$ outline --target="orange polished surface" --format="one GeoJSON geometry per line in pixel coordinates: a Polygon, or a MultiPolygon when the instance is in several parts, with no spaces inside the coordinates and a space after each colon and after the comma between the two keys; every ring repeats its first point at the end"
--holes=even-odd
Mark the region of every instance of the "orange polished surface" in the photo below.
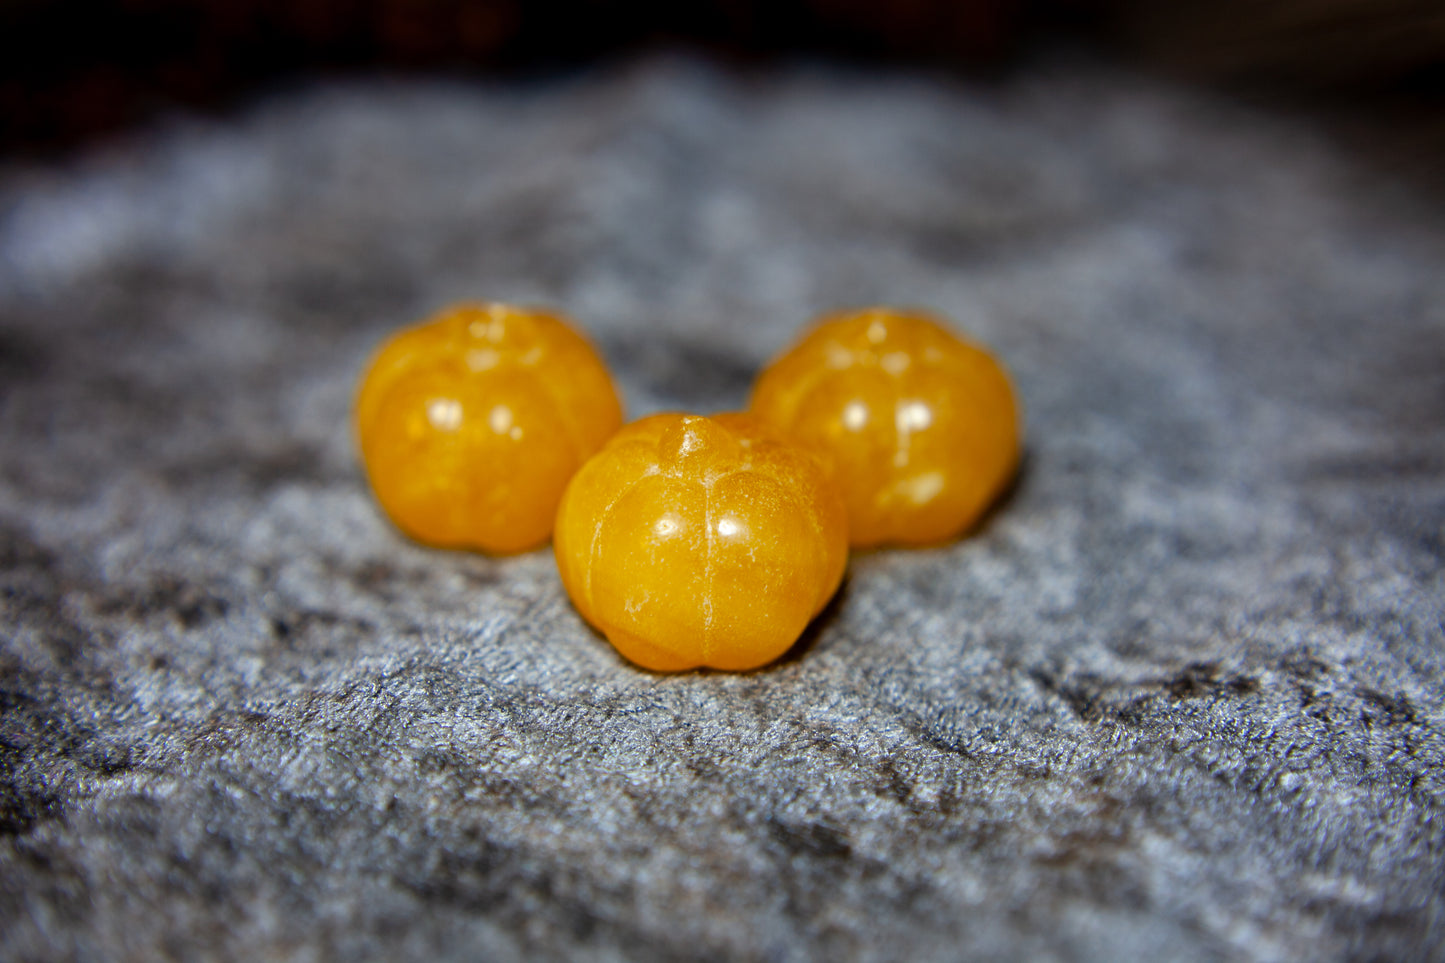
{"type": "Polygon", "coordinates": [[[376,498],[392,521],[409,536],[432,545],[508,553],[535,548],[548,540],[561,494],[573,474],[622,423],[619,398],[601,359],[588,342],[557,315],[500,305],[463,304],[450,307],[427,321],[399,332],[378,350],[362,380],[356,403],[355,421],[362,458],[376,498]]]}
{"type": "Polygon", "coordinates": [[[629,660],[656,671],[675,671],[701,666],[740,671],[767,664],[786,652],[838,588],[847,562],[846,509],[815,455],[789,443],[751,416],[733,413],[711,417],[663,413],[624,426],[574,477],[559,507],[554,546],[563,583],[581,614],[629,660]]]}
{"type": "Polygon", "coordinates": [[[958,536],[975,523],[1013,478],[1020,458],[1021,430],[1018,404],[1007,373],[988,351],[955,335],[927,316],[875,308],[829,316],[776,360],[757,379],[749,408],[789,437],[826,453],[847,502],[852,545],[927,544],[958,536]]]}

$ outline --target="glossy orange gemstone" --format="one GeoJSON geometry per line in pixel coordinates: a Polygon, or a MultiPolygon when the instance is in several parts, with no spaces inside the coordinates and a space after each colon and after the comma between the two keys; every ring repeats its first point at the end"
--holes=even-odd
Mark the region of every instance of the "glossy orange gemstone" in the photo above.
{"type": "Polygon", "coordinates": [[[379,503],[393,522],[409,536],[433,545],[507,553],[534,548],[548,540],[561,494],[573,474],[621,424],[621,407],[608,371],[592,346],[558,315],[497,304],[461,304],[446,309],[426,322],[401,330],[378,350],[362,380],[355,408],[357,436],[366,471],[379,503]]]}
{"type": "Polygon", "coordinates": [[[751,416],[735,413],[706,417],[664,412],[623,427],[574,477],[559,507],[554,546],[563,582],[577,609],[629,660],[656,671],[675,671],[701,666],[743,671],[769,663],[786,652],[836,591],[847,563],[846,509],[817,456],[789,443],[751,416]]]}
{"type": "Polygon", "coordinates": [[[826,453],[847,502],[852,545],[932,543],[957,536],[975,524],[1011,481],[1020,460],[1021,429],[1019,408],[1008,374],[985,348],[960,338],[929,317],[880,307],[829,316],[773,362],[756,381],[749,409],[795,440],[826,453]]]}

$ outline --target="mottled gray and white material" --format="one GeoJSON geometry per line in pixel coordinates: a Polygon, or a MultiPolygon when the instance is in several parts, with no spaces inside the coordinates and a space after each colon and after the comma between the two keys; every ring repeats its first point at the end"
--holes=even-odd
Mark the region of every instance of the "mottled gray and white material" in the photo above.
{"type": "Polygon", "coordinates": [[[60,163],[0,168],[0,958],[45,959],[1369,960],[1441,957],[1445,918],[1445,212],[1433,196],[1297,121],[1093,67],[1046,66],[993,86],[802,67],[749,73],[663,58],[572,79],[489,85],[365,82],[283,93],[230,119],[176,122],[60,163]],[[623,662],[569,607],[548,551],[499,560],[410,545],[379,516],[354,462],[347,413],[367,353],[391,328],[465,297],[555,304],[579,317],[615,368],[632,412],[740,407],[754,371],[819,310],[882,301],[931,306],[995,347],[1013,370],[1028,412],[1028,459],[1016,490],[973,538],[942,549],[856,555],[842,595],[783,662],[752,674],[649,675],[623,662]]]}

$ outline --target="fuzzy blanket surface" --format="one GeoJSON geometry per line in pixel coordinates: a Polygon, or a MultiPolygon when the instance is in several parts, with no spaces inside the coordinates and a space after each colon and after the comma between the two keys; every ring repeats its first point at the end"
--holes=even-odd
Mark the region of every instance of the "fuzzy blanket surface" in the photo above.
{"type": "Polygon", "coordinates": [[[1054,64],[993,85],[802,66],[748,72],[664,56],[577,77],[506,84],[365,81],[283,92],[231,119],[174,122],[56,164],[8,164],[0,175],[0,958],[45,959],[1371,960],[1441,958],[1445,921],[1445,212],[1433,196],[1298,121],[1089,65],[1054,64]],[[1012,369],[1027,413],[1027,460],[1016,488],[975,536],[939,549],[856,554],[841,595],[782,662],[751,674],[654,675],[629,666],[573,612],[547,550],[508,559],[430,550],[405,541],[377,512],[356,464],[347,418],[364,359],[389,331],[461,297],[549,304],[576,316],[614,368],[632,414],[741,407],[754,373],[818,311],[872,302],[930,306],[993,347],[1012,369]]]}

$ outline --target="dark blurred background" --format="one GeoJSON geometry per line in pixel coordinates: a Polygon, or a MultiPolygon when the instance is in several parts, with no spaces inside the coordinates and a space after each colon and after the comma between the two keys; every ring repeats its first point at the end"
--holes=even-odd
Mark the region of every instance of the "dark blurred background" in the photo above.
{"type": "Polygon", "coordinates": [[[613,0],[0,0],[0,152],[48,153],[127,126],[172,108],[219,110],[281,83],[356,71],[496,76],[564,71],[646,48],[680,45],[746,61],[798,54],[872,63],[911,63],[985,77],[1016,69],[1040,49],[1071,48],[1192,80],[1315,103],[1366,103],[1416,119],[1439,108],[1445,81],[1445,3],[1440,0],[1081,0],[699,0],[683,3],[613,0]]]}

